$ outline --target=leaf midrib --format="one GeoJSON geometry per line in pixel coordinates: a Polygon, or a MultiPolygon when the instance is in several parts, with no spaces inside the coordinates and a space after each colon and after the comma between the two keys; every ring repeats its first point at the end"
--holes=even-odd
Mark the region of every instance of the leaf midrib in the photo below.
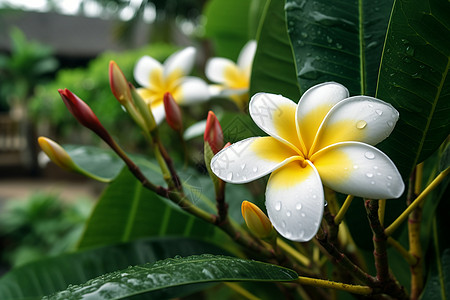
{"type": "Polygon", "coordinates": [[[365,51],[364,34],[363,17],[364,19],[363,10],[363,0],[359,0],[358,3],[358,11],[359,19],[358,17],[359,25],[359,48],[360,56],[359,54],[360,60],[360,79],[361,95],[365,95],[366,93],[366,82],[365,61],[365,51]]]}

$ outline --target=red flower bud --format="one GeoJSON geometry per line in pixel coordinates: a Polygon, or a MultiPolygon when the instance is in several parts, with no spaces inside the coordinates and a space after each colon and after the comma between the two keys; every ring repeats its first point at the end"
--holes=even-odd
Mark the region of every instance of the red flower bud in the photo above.
{"type": "Polygon", "coordinates": [[[106,130],[102,125],[95,114],[87,104],[77,96],[67,89],[59,89],[58,91],[60,94],[64,103],[73,116],[84,126],[93,131],[103,139],[106,141],[105,139],[109,140],[110,137],[106,130]]]}
{"type": "Polygon", "coordinates": [[[132,98],[130,89],[128,85],[128,81],[119,67],[114,61],[110,61],[109,68],[109,78],[111,90],[116,98],[121,104],[125,106],[127,102],[132,102],[132,98]]]}
{"type": "Polygon", "coordinates": [[[223,134],[221,126],[217,118],[213,112],[209,111],[207,119],[205,132],[204,135],[204,141],[208,143],[210,145],[211,149],[213,152],[215,154],[221,150],[223,146],[224,141],[223,140],[223,134]]]}
{"type": "Polygon", "coordinates": [[[180,109],[178,105],[174,99],[171,93],[167,92],[166,94],[165,92],[163,99],[165,112],[166,114],[166,120],[168,124],[172,129],[176,131],[180,131],[182,128],[182,114],[180,109]]]}

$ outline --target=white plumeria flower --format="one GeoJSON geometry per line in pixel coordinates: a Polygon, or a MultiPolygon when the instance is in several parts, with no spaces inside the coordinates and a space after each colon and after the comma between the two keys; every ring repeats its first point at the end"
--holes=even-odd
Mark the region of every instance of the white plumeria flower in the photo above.
{"type": "Polygon", "coordinates": [[[188,47],[173,54],[162,64],[151,57],[145,56],[139,59],[134,69],[134,77],[137,83],[143,86],[137,90],[141,97],[151,105],[151,109],[155,119],[158,124],[164,119],[165,115],[163,101],[163,97],[166,92],[170,92],[174,98],[176,102],[182,105],[187,105],[209,99],[209,94],[208,85],[201,79],[196,77],[186,76],[191,72],[195,62],[196,49],[192,47],[188,47]]]}
{"type": "Polygon", "coordinates": [[[256,42],[252,40],[247,43],[240,52],[237,62],[237,64],[227,58],[215,57],[208,60],[206,66],[205,73],[207,78],[213,82],[218,83],[217,85],[211,85],[210,90],[211,94],[217,96],[222,96],[231,98],[240,108],[246,106],[248,99],[248,94],[251,70],[253,60],[256,50],[256,42]]]}
{"type": "Polygon", "coordinates": [[[398,198],[404,192],[404,183],[394,163],[382,152],[372,146],[383,140],[392,132],[399,115],[391,105],[378,99],[366,96],[348,97],[348,90],[338,83],[331,82],[313,86],[304,93],[298,104],[280,95],[260,93],[253,96],[249,105],[250,114],[255,123],[270,136],[249,138],[236,143],[217,153],[212,159],[211,169],[222,180],[233,183],[247,183],[272,172],[266,188],[266,206],[269,218],[278,232],[286,238],[295,241],[309,241],[317,232],[322,218],[324,207],[324,193],[322,184],[342,193],[374,199],[398,198]]]}

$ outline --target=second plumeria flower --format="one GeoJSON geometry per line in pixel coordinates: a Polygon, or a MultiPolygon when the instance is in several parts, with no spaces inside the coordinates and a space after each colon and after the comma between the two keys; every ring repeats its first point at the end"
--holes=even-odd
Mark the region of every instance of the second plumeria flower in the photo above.
{"type": "Polygon", "coordinates": [[[249,41],[243,48],[240,53],[236,64],[228,58],[216,57],[209,59],[206,65],[205,73],[208,79],[217,84],[210,86],[211,94],[231,98],[241,109],[245,108],[248,102],[248,93],[250,81],[251,69],[256,49],[256,41],[249,41]]]}
{"type": "Polygon", "coordinates": [[[136,81],[141,87],[136,90],[145,101],[150,104],[151,110],[155,119],[158,124],[164,119],[165,115],[163,100],[165,93],[169,92],[177,102],[182,105],[187,105],[198,102],[204,101],[209,99],[209,92],[207,84],[201,79],[187,75],[192,71],[195,61],[196,50],[192,47],[188,47],[173,54],[162,64],[153,58],[148,56],[142,57],[137,63],[134,69],[134,77],[136,81]]]}
{"type": "Polygon", "coordinates": [[[270,136],[254,137],[235,143],[216,154],[211,161],[211,169],[222,180],[233,183],[246,183],[271,173],[266,190],[266,206],[269,218],[275,228],[282,236],[295,241],[308,241],[316,234],[322,218],[324,207],[324,193],[322,184],[342,193],[375,199],[397,198],[404,192],[404,183],[395,165],[385,154],[372,146],[385,139],[392,131],[399,115],[391,105],[378,99],[366,96],[348,97],[348,90],[338,83],[331,82],[313,86],[304,93],[298,104],[280,95],[260,93],[252,97],[249,106],[250,114],[254,122],[270,136]]]}

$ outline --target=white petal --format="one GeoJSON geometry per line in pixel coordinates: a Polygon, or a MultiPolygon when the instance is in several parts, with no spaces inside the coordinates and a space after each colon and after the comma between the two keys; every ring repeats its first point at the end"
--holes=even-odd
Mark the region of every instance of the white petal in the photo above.
{"type": "Polygon", "coordinates": [[[213,158],[211,162],[211,169],[218,177],[225,181],[235,183],[244,183],[252,181],[270,173],[284,164],[294,159],[296,153],[289,148],[272,137],[252,137],[233,144],[217,153],[213,158]]]}
{"type": "Polygon", "coordinates": [[[195,62],[196,51],[194,47],[189,47],[174,53],[164,62],[164,78],[168,78],[173,72],[179,72],[177,76],[185,76],[189,74],[192,70],[195,62]]]}
{"type": "Polygon", "coordinates": [[[226,78],[226,70],[230,70],[235,69],[237,68],[235,63],[229,59],[216,57],[208,60],[206,64],[205,70],[205,74],[208,79],[213,82],[219,83],[223,83],[227,82],[228,78],[226,78]]]}
{"type": "Polygon", "coordinates": [[[150,87],[151,83],[150,81],[150,77],[151,73],[156,71],[161,72],[162,72],[162,65],[156,60],[151,57],[147,56],[143,56],[143,57],[139,59],[134,68],[134,77],[137,83],[142,86],[145,87],[150,87]]]}
{"type": "Polygon", "coordinates": [[[298,162],[291,162],[272,173],[269,179],[266,191],[266,206],[269,218],[277,231],[284,237],[291,240],[302,242],[311,240],[317,232],[321,222],[324,208],[324,195],[321,181],[316,169],[312,165],[302,168],[298,162]]]}
{"type": "Polygon", "coordinates": [[[400,175],[396,167],[389,157],[379,150],[370,145],[358,142],[345,142],[334,144],[315,153],[311,159],[318,171],[324,184],[325,185],[339,192],[372,199],[384,199],[397,198],[401,196],[404,190],[404,184],[400,175]]]}
{"type": "Polygon", "coordinates": [[[199,102],[207,101],[210,97],[209,88],[205,81],[199,78],[195,77],[184,77],[177,91],[176,97],[178,97],[177,102],[183,105],[199,102]]]}
{"type": "Polygon", "coordinates": [[[294,149],[301,151],[302,147],[296,131],[296,126],[295,117],[297,106],[293,101],[280,95],[265,93],[256,93],[251,99],[249,106],[249,112],[254,122],[264,131],[268,134],[285,143],[294,149]]]}
{"type": "Polygon", "coordinates": [[[348,97],[348,90],[343,85],[333,82],[328,82],[314,86],[307,90],[302,96],[298,104],[296,115],[297,124],[300,135],[307,149],[310,149],[320,125],[329,111],[335,104],[348,97]]]}
{"type": "Polygon", "coordinates": [[[374,145],[380,142],[390,135],[398,119],[399,115],[398,111],[391,105],[381,100],[366,96],[356,96],[345,99],[334,106],[326,117],[319,130],[318,138],[314,149],[321,149],[329,145],[346,141],[357,141],[369,144],[374,145]]]}
{"type": "Polygon", "coordinates": [[[202,120],[192,125],[185,130],[183,134],[183,138],[186,140],[189,140],[196,137],[201,136],[204,134],[206,127],[206,120],[202,120]]]}
{"type": "Polygon", "coordinates": [[[165,118],[165,112],[164,105],[162,101],[156,101],[158,102],[153,102],[151,105],[151,111],[155,120],[156,124],[160,124],[165,118]]]}
{"type": "Polygon", "coordinates": [[[251,67],[253,62],[254,56],[256,51],[256,47],[257,45],[256,41],[252,40],[247,43],[243,48],[240,53],[237,62],[238,66],[243,70],[244,70],[251,67]]]}

